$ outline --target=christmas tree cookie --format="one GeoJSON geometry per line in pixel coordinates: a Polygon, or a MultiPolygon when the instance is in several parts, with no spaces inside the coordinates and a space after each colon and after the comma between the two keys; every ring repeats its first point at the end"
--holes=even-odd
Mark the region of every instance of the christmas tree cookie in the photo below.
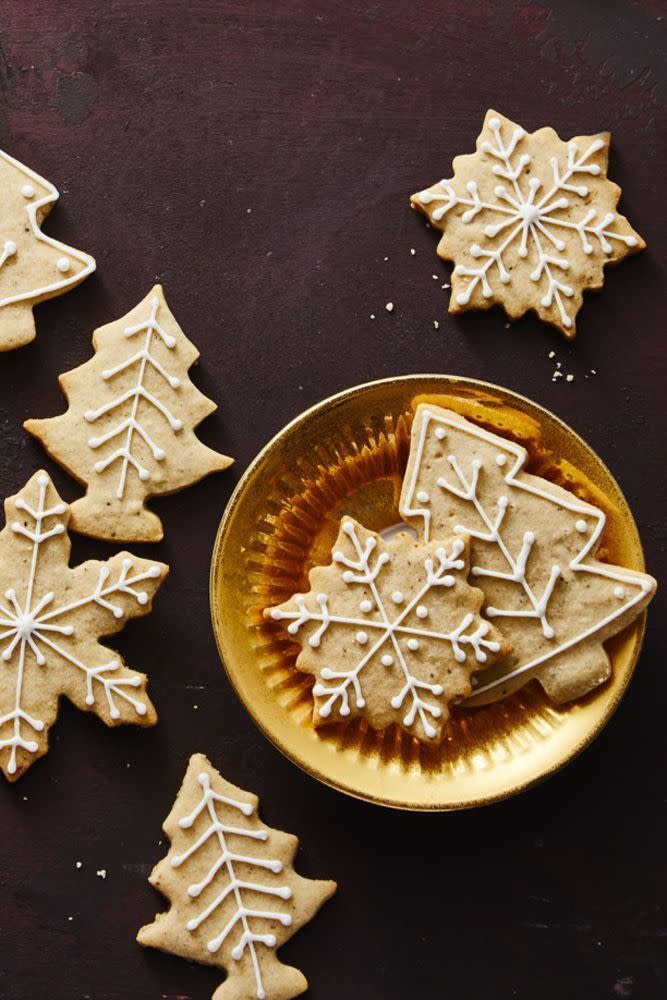
{"type": "Polygon", "coordinates": [[[310,591],[265,612],[266,617],[280,623],[301,646],[297,669],[314,675],[314,725],[358,717],[365,718],[375,730],[395,724],[422,741],[440,741],[450,706],[471,692],[470,677],[473,672],[488,668],[509,650],[497,629],[479,615],[484,594],[468,584],[469,539],[463,536],[418,543],[405,532],[386,542],[347,516],[341,522],[330,565],[316,567],[309,572],[310,591]]]}
{"type": "Polygon", "coordinates": [[[645,248],[644,241],[617,210],[621,189],[607,178],[610,135],[605,133],[562,141],[552,128],[542,128],[532,134],[495,111],[488,111],[473,154],[455,157],[453,176],[413,195],[410,203],[426,215],[433,226],[443,232],[437,251],[440,257],[454,262],[449,310],[453,313],[500,304],[513,320],[531,309],[570,338],[575,335],[575,317],[582,304],[583,290],[602,288],[605,267],[645,248]]]}
{"type": "Polygon", "coordinates": [[[258,817],[258,798],[224,780],[203,754],[194,754],[190,760],[184,781],[163,828],[172,845],[167,855],[154,869],[149,880],[170,901],[171,907],[138,932],[139,943],[226,970],[228,979],[214,992],[212,1000],[289,1000],[302,994],[309,985],[300,970],[282,964],[275,951],[320,909],[336,890],[336,883],[303,878],[292,867],[298,844],[296,837],[267,827],[258,817]]]}
{"type": "Polygon", "coordinates": [[[68,535],[69,508],[58,495],[46,472],[37,472],[18,494],[5,501],[6,524],[0,535],[0,766],[9,780],[15,780],[48,749],[48,732],[57,715],[59,696],[64,695],[82,710],[95,712],[108,726],[130,721],[145,727],[156,723],[156,713],[146,694],[146,677],[125,666],[121,657],[99,642],[99,637],[117,633],[128,619],[149,613],[152,598],[168,571],[167,566],[123,552],[104,562],[91,561],[69,568],[70,543],[68,535]]]}
{"type": "Polygon", "coordinates": [[[471,539],[471,578],[484,592],[484,615],[499,625],[512,646],[512,656],[475,679],[474,702],[498,700],[535,677],[554,701],[560,704],[585,694],[610,677],[611,666],[604,642],[634,620],[645,608],[655,592],[656,582],[648,575],[601,562],[596,557],[606,520],[604,512],[547,480],[524,472],[528,452],[521,446],[489,432],[452,411],[428,404],[417,408],[400,506],[401,512],[425,543],[457,536],[471,539]]]}
{"type": "Polygon", "coordinates": [[[65,414],[53,418],[27,420],[24,427],[42,442],[50,455],[87,487],[86,495],[71,504],[72,529],[97,538],[113,541],[159,541],[163,536],[162,522],[144,503],[152,496],[174,493],[231,464],[233,460],[208,448],[198,440],[194,428],[217,407],[195,387],[187,373],[200,354],[184,334],[167,306],[161,286],[155,286],[146,298],[126,316],[95,331],[93,338],[94,356],[78,368],[60,376],[60,384],[70,406],[65,414]]]}
{"type": "Polygon", "coordinates": [[[35,327],[32,312],[33,306],[42,301],[60,295],[72,288],[94,271],[95,263],[93,258],[42,233],[41,225],[59,196],[57,189],[48,181],[0,149],[0,352],[25,345],[35,338],[35,327]]]}

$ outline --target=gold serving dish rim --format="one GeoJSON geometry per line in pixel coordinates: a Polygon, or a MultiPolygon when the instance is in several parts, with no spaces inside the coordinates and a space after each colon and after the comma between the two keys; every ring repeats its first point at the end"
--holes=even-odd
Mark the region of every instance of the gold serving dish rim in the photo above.
{"type": "Polygon", "coordinates": [[[556,434],[569,443],[595,472],[594,482],[604,481],[603,495],[619,513],[624,525],[625,564],[636,570],[644,570],[643,550],[631,511],[615,478],[590,446],[555,414],[520,394],[499,385],[463,376],[419,374],[375,380],[343,390],[306,409],[280,430],[257,455],[241,477],[221,518],[212,554],[210,577],[210,599],[212,622],[219,654],[232,686],[258,727],[286,757],[313,777],[342,792],[378,804],[408,810],[439,811],[470,808],[499,801],[527,789],[559,770],[591,743],[611,717],[625,693],[639,657],[645,629],[645,613],[613,641],[612,678],[603,688],[571,706],[545,706],[536,731],[513,722],[518,748],[513,747],[512,734],[506,736],[512,752],[496,761],[468,747],[466,759],[446,776],[416,767],[401,767],[376,755],[375,760],[364,759],[358,748],[352,751],[342,745],[339,751],[302,718],[297,722],[285,707],[278,704],[261,671],[247,609],[240,616],[230,575],[243,579],[229,564],[246,558],[248,550],[242,540],[234,553],[228,548],[237,518],[251,502],[248,498],[262,492],[262,473],[273,459],[278,458],[296,431],[331,416],[335,427],[345,422],[339,408],[362,397],[385,393],[388,399],[404,395],[401,407],[392,414],[396,419],[406,412],[417,397],[451,393],[458,388],[499,399],[538,421],[541,430],[556,434]],[[559,745],[549,747],[554,738],[559,745]]]}

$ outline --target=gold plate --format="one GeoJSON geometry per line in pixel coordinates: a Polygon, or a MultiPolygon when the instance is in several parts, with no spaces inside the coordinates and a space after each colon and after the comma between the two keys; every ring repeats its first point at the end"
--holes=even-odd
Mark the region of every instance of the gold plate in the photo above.
{"type": "Polygon", "coordinates": [[[641,545],[630,509],[611,473],[585,442],[550,412],[509,390],[475,380],[451,376],[427,375],[389,379],[355,387],[323,401],[291,422],[263,449],[240,480],[221,521],[212,557],[210,595],[213,625],[220,655],[236,692],[260,728],[288,758],[318,779],[342,791],[373,802],[404,809],[447,810],[487,804],[519,792],[557,770],[593,740],[617,707],[633,672],[643,639],[645,616],[606,644],[614,670],[609,682],[588,697],[568,706],[553,707],[535,681],[501,702],[478,708],[455,708],[440,747],[427,747],[394,727],[380,734],[370,730],[362,719],[315,732],[311,722],[313,679],[295,670],[298,647],[274,624],[263,621],[263,608],[279,603],[298,590],[307,590],[307,570],[314,564],[328,562],[340,517],[347,513],[378,532],[399,521],[398,499],[409,446],[409,429],[414,405],[425,398],[451,406],[480,423],[528,446],[530,470],[546,476],[606,510],[608,521],[599,557],[636,570],[645,569],[641,545]]]}

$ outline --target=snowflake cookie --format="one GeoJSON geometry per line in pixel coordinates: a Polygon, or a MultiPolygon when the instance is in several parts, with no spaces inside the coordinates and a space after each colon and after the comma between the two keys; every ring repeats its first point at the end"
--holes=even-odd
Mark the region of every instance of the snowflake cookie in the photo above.
{"type": "Polygon", "coordinates": [[[302,994],[309,986],[301,971],[283,964],[275,952],[336,892],[336,882],[307,879],[294,872],[293,861],[299,844],[296,837],[267,827],[258,816],[258,797],[227,783],[202,754],[192,755],[181,789],[163,828],[172,845],[167,855],[154,869],[149,880],[171,903],[170,909],[139,930],[137,942],[227,971],[226,981],[213,993],[213,1000],[289,1000],[302,994]]]}
{"type": "Polygon", "coordinates": [[[117,633],[128,619],[149,613],[152,598],[168,571],[167,566],[123,552],[104,562],[91,561],[69,568],[70,544],[67,529],[70,513],[45,472],[37,472],[17,495],[5,501],[6,524],[0,535],[0,766],[10,780],[15,780],[48,749],[48,732],[56,717],[59,697],[64,694],[80,709],[94,712],[108,725],[131,722],[146,726],[156,723],[156,712],[146,695],[146,676],[126,667],[120,656],[98,642],[98,637],[117,633]]]}
{"type": "Polygon", "coordinates": [[[377,730],[395,723],[420,740],[441,740],[449,705],[471,693],[470,676],[475,671],[491,666],[507,650],[498,631],[478,615],[484,595],[467,583],[469,538],[455,536],[441,542],[417,543],[405,532],[387,542],[349,517],[343,518],[330,565],[310,570],[310,591],[265,612],[266,616],[282,623],[303,647],[297,661],[298,669],[314,675],[314,722],[316,726],[351,717],[364,717],[377,730]]]}
{"type": "Polygon", "coordinates": [[[201,444],[193,430],[217,406],[197,389],[188,377],[188,370],[200,356],[192,343],[186,338],[166,304],[161,286],[155,286],[146,298],[125,317],[95,331],[92,341],[97,354],[82,366],[59,377],[61,386],[69,402],[68,411],[59,417],[27,420],[23,426],[43,443],[49,454],[88,488],[85,496],[72,503],[72,529],[108,541],[159,541],[163,536],[162,524],[158,516],[144,506],[150,496],[176,492],[209,474],[227,468],[233,460],[201,444]]]}
{"type": "Polygon", "coordinates": [[[475,153],[456,157],[453,164],[454,176],[412,196],[411,204],[425,214],[434,227],[443,231],[437,253],[454,264],[449,311],[453,313],[500,304],[513,320],[533,308],[541,319],[556,326],[569,338],[575,336],[575,317],[582,304],[583,290],[602,288],[605,264],[617,262],[645,247],[644,241],[616,210],[621,189],[607,178],[609,133],[574,138],[566,143],[549,127],[530,133],[491,109],[486,115],[475,153]]]}
{"type": "Polygon", "coordinates": [[[484,592],[484,614],[499,624],[513,648],[512,656],[475,680],[475,702],[497,700],[536,677],[556,704],[578,698],[606,680],[612,671],[603,643],[635,619],[648,604],[657,586],[651,576],[602,562],[595,558],[605,524],[604,512],[545,479],[523,472],[528,454],[523,447],[479,427],[453,411],[430,405],[419,405],[413,426],[411,448],[400,504],[401,513],[425,542],[458,535],[471,538],[471,577],[484,592]]]}
{"type": "Polygon", "coordinates": [[[75,286],[96,269],[93,258],[44,234],[40,227],[59,196],[57,189],[49,182],[0,149],[0,352],[25,345],[35,338],[35,327],[31,308],[39,302],[62,294],[75,286]]]}

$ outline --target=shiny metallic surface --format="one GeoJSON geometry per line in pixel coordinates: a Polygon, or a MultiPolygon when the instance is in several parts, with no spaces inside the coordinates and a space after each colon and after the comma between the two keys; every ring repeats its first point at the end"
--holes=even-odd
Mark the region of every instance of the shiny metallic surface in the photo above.
{"type": "Polygon", "coordinates": [[[606,644],[614,667],[610,682],[579,702],[555,708],[535,682],[501,702],[479,708],[455,707],[440,747],[429,747],[392,728],[379,734],[358,720],[316,732],[311,723],[311,680],[294,668],[298,647],[277,625],[264,622],[264,609],[307,587],[308,569],[328,561],[340,517],[348,513],[376,531],[384,531],[399,521],[398,498],[409,445],[409,429],[414,406],[425,399],[451,406],[475,421],[527,445],[530,468],[604,508],[608,521],[599,556],[633,569],[644,569],[643,553],[632,514],[615,480],[596,454],[557,417],[523,397],[494,385],[453,376],[425,375],[390,379],[355,387],[322,402],[293,420],[263,449],[242,478],[222,518],[212,558],[210,588],[212,619],[220,656],[236,692],[259,727],[287,757],[316,778],[344,792],[380,804],[406,809],[447,810],[483,805],[513,795],[548,776],[569,761],[597,735],[620,702],[635,667],[644,633],[644,617],[606,644]]]}

